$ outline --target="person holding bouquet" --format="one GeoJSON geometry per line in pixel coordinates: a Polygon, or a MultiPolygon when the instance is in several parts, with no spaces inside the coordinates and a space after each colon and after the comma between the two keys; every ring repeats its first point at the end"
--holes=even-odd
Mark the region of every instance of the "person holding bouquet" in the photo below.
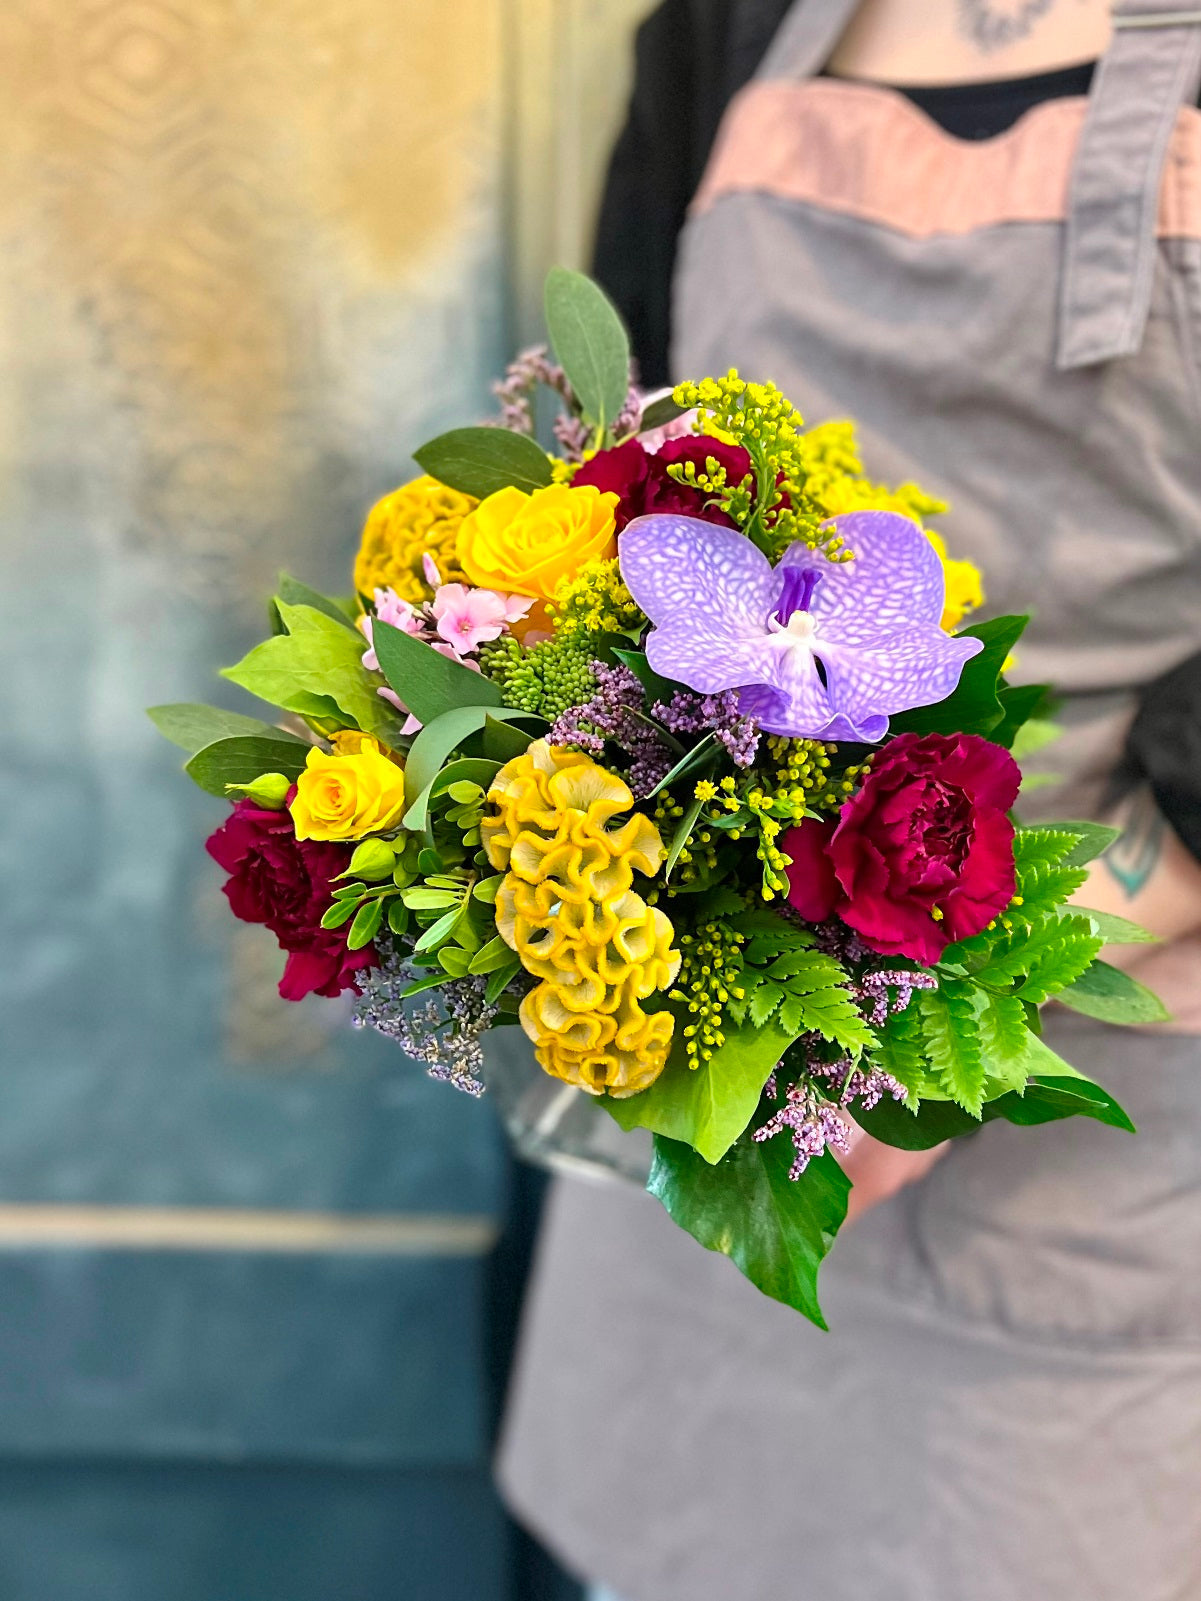
{"type": "Polygon", "coordinates": [[[1133,1142],[1083,1118],[1055,1131],[991,1125],[938,1160],[860,1144],[848,1160],[861,1213],[823,1281],[834,1334],[821,1334],[692,1244],[633,1186],[560,1181],[546,1225],[500,1466],[510,1503],[575,1568],[636,1601],[770,1601],[784,1594],[838,1601],[1176,1601],[1201,1589],[1201,1528],[1193,1504],[1201,1467],[1201,844],[1196,767],[1201,594],[1201,10],[1184,0],[994,0],[796,0],[755,77],[728,110],[681,242],[674,306],[674,372],[749,370],[772,378],[813,418],[855,414],[873,470],[892,481],[919,480],[953,503],[958,550],[988,574],[989,610],[1033,612],[1014,672],[1058,685],[1063,734],[1037,758],[1051,782],[1022,796],[1022,815],[1115,819],[1125,831],[1079,895],[1084,904],[1138,919],[1162,938],[1127,955],[1175,1012],[1170,1026],[1127,1032],[1049,1007],[1044,1038],[1115,1088],[1141,1130],[1133,1142]]]}

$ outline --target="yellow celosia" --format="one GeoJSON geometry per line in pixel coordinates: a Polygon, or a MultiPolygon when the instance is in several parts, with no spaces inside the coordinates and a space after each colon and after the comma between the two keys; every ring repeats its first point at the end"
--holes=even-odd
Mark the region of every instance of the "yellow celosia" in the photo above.
{"type": "Polygon", "coordinates": [[[539,983],[521,1005],[520,1020],[545,1071],[592,1093],[628,1097],[651,1085],[666,1065],[674,1024],[669,1012],[647,1013],[639,1003],[673,983],[681,964],[670,919],[632,890],[634,870],[653,875],[666,855],[657,828],[644,814],[634,813],[614,828],[613,819],[634,805],[630,788],[583,753],[550,746],[541,739],[499,771],[488,794],[495,813],[482,822],[482,843],[492,867],[507,871],[496,904],[497,930],[539,983]]]}
{"type": "Polygon", "coordinates": [[[423,558],[428,552],[434,559],[444,582],[461,581],[465,576],[457,561],[456,542],[461,522],[478,504],[476,500],[424,475],[381,498],[369,512],[354,569],[355,589],[369,598],[375,588],[390,587],[405,600],[418,604],[432,593],[423,573],[423,558]]]}
{"type": "Polygon", "coordinates": [[[551,602],[563,580],[573,578],[585,563],[616,555],[615,509],[619,496],[588,486],[574,487],[554,484],[528,494],[512,486],[499,490],[482,502],[459,526],[457,544],[458,560],[469,581],[482,587],[534,597],[551,602]]]}
{"type": "Polygon", "coordinates": [[[361,743],[356,752],[327,754],[316,748],[309,752],[305,769],[297,778],[297,792],[289,806],[298,839],[348,841],[396,829],[405,810],[404,773],[376,741],[360,735],[361,743]]]}

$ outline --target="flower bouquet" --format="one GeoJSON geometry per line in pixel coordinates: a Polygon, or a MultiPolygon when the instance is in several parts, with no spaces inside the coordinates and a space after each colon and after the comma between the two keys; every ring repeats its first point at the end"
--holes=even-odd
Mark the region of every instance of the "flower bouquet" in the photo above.
{"type": "Polygon", "coordinates": [[[1026,618],[967,619],[982,603],[979,575],[925,526],[943,507],[912,485],[886,490],[864,477],[848,423],[809,428],[777,389],[729,375],[685,384],[646,408],[631,385],[627,337],[611,304],[586,277],[557,269],[547,282],[550,347],[521,357],[500,386],[501,424],[452,431],[415,452],[424,475],[387,496],[369,513],[349,600],[330,599],[285,576],[271,607],[272,635],[223,676],[288,715],[276,723],[199,705],[156,707],[150,716],[189,755],[187,773],[234,808],[208,842],[235,916],[268,925],[288,954],[280,989],[288,999],[352,991],[355,1016],[471,1095],[484,1088],[482,1035],[517,1024],[541,1070],[655,1140],[648,1188],[702,1245],[727,1253],[761,1289],[821,1323],[816,1273],[845,1215],[850,1184],[838,1162],[856,1124],[890,1145],[921,1150],[999,1117],[1025,1125],[1080,1114],[1129,1130],[1123,1109],[1040,1040],[1039,1007],[1051,998],[1105,1021],[1147,1023],[1165,1015],[1153,995],[1098,958],[1105,943],[1147,937],[1126,921],[1066,904],[1113,833],[1089,821],[1018,827],[1010,816],[1022,779],[1013,750],[1046,707],[1044,688],[1008,685],[1003,672],[1026,618]],[[543,390],[557,398],[553,453],[535,442],[535,401],[543,390]]]}

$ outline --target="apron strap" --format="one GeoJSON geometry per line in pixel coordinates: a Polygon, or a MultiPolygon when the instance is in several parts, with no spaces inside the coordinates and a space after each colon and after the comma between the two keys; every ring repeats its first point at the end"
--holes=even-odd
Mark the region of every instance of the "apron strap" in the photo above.
{"type": "Polygon", "coordinates": [[[802,81],[819,74],[861,4],[861,0],[795,0],[777,32],[757,74],[759,79],[783,79],[802,81]]]}
{"type": "Polygon", "coordinates": [[[1098,68],[1072,172],[1064,246],[1057,361],[1060,370],[1084,367],[1135,353],[1141,345],[1150,304],[1157,249],[1156,227],[1163,170],[1180,106],[1194,103],[1201,83],[1201,4],[1196,0],[1120,0],[1114,8],[1114,37],[1098,68]]]}

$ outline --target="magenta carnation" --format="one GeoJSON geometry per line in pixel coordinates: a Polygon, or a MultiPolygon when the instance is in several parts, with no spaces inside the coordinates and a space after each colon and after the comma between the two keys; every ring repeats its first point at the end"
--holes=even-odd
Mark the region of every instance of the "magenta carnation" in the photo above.
{"type": "Polygon", "coordinates": [[[618,532],[635,517],[658,512],[674,512],[733,529],[737,525],[718,506],[710,504],[705,492],[679,482],[667,474],[669,466],[692,463],[698,475],[704,475],[708,459],[715,459],[725,470],[728,484],[737,485],[752,470],[749,455],[742,446],[731,445],[710,436],[690,435],[666,441],[656,453],[649,453],[637,438],[598,453],[578,469],[572,480],[573,486],[588,485],[619,495],[616,520],[618,532]]]}
{"type": "Polygon", "coordinates": [[[284,999],[297,1000],[312,992],[332,998],[354,985],[354,974],[376,964],[376,953],[371,946],[352,952],[347,950],[345,929],[321,929],[321,918],[333,901],[333,879],[346,869],[353,851],[338,843],[296,839],[290,812],[262,809],[247,798],[237,802],[229,819],[210,836],[205,846],[211,856],[230,876],[223,888],[235,916],[244,921],[267,925],[289,956],[278,988],[284,999]]]}
{"type": "Polygon", "coordinates": [[[933,964],[949,944],[979,933],[1010,904],[1015,892],[1014,829],[1006,814],[1016,799],[1022,775],[1008,751],[976,735],[902,734],[875,756],[862,787],[843,806],[837,823],[806,822],[783,839],[783,850],[791,857],[789,903],[806,918],[817,922],[836,914],[875,951],[933,964]]]}

